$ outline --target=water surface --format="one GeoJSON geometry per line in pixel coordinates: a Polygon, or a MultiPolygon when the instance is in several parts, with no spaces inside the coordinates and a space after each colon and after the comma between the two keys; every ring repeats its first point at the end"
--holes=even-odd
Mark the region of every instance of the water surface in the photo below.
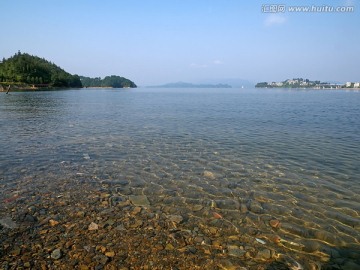
{"type": "Polygon", "coordinates": [[[48,178],[49,182],[75,178],[80,174],[91,176],[88,181],[128,180],[130,184],[123,190],[125,194],[146,194],[153,205],[162,205],[171,212],[178,213],[188,212],[205,219],[206,212],[193,210],[208,207],[221,213],[234,227],[239,228],[250,235],[254,226],[265,235],[274,232],[267,222],[272,219],[281,220],[281,228],[276,231],[285,241],[283,247],[277,247],[281,253],[291,253],[321,261],[329,260],[333,251],[337,249],[337,257],[354,260],[351,250],[359,248],[360,230],[360,92],[352,91],[259,89],[156,89],[139,88],[127,90],[120,89],[72,90],[48,92],[22,92],[0,95],[0,182],[6,195],[13,185],[31,177],[48,178]],[[310,249],[315,242],[318,248],[310,249]]]}

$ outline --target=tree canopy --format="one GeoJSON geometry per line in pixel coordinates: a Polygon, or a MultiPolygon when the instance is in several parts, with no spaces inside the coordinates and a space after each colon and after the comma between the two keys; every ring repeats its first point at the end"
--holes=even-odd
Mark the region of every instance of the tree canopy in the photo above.
{"type": "Polygon", "coordinates": [[[114,75],[110,76],[106,76],[103,80],[99,77],[93,78],[81,76],[80,77],[81,82],[84,87],[102,87],[123,88],[135,88],[137,87],[135,83],[130,80],[119,76],[114,75]]]}
{"type": "Polygon", "coordinates": [[[0,63],[0,82],[7,83],[20,83],[53,87],[82,87],[79,75],[72,75],[54,64],[42,58],[19,52],[8,59],[3,59],[0,63]]]}

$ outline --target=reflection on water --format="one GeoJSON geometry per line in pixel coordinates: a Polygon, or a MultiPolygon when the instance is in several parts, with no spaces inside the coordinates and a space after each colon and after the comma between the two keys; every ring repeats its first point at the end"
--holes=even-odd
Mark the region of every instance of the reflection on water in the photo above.
{"type": "Polygon", "coordinates": [[[233,89],[184,90],[137,89],[133,90],[86,90],[28,93],[13,93],[0,96],[0,123],[1,127],[0,148],[0,183],[5,191],[25,179],[42,177],[54,182],[77,177],[81,174],[110,188],[115,188],[122,195],[146,194],[153,205],[161,205],[171,213],[188,213],[207,222],[209,208],[220,212],[223,218],[210,225],[229,229],[229,235],[241,231],[241,235],[254,235],[254,231],[281,253],[295,254],[299,258],[309,257],[315,261],[325,261],[333,258],[359,261],[359,256],[353,254],[360,247],[360,124],[360,92],[324,91],[242,90],[233,89]],[[128,185],[118,185],[116,180],[128,180],[128,185]],[[282,240],[273,241],[274,231],[282,240]]]}

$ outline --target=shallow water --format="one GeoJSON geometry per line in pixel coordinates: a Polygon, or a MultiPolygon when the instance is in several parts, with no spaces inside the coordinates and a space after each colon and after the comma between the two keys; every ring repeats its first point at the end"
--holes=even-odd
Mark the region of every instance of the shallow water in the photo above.
{"type": "Polygon", "coordinates": [[[209,223],[208,214],[204,209],[211,209],[220,213],[223,219],[221,224],[211,224],[229,229],[229,236],[235,231],[251,236],[255,233],[268,243],[270,234],[276,233],[284,240],[282,247],[274,246],[281,254],[291,253],[299,259],[311,256],[311,260],[325,262],[332,259],[359,260],[359,255],[353,254],[360,246],[360,92],[350,91],[239,89],[155,89],[140,88],[128,90],[72,90],[49,92],[0,94],[0,183],[3,189],[3,196],[10,192],[13,184],[18,184],[30,178],[40,178],[52,181],[75,178],[83,174],[88,180],[102,183],[109,188],[117,188],[119,194],[146,194],[152,205],[161,205],[169,212],[182,214],[187,213],[209,223]],[[280,220],[281,226],[275,229],[268,225],[270,219],[280,220]],[[128,186],[118,185],[116,180],[129,180],[128,186]]]}

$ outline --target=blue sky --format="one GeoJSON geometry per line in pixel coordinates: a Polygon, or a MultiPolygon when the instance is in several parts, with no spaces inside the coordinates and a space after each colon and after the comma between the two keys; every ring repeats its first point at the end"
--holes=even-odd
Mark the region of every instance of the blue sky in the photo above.
{"type": "Polygon", "coordinates": [[[227,79],[246,79],[254,82],[263,81],[279,81],[289,78],[300,77],[325,81],[360,81],[359,65],[360,61],[360,6],[355,0],[301,1],[254,0],[250,1],[230,0],[190,1],[186,0],[62,0],[1,0],[0,5],[2,26],[0,48],[0,57],[9,57],[18,51],[25,52],[45,58],[55,63],[70,73],[94,77],[114,74],[130,78],[139,85],[149,85],[180,81],[193,82],[221,82],[227,79]],[[338,12],[284,12],[272,13],[262,12],[262,8],[270,4],[292,6],[353,6],[355,11],[342,13],[338,12]]]}

